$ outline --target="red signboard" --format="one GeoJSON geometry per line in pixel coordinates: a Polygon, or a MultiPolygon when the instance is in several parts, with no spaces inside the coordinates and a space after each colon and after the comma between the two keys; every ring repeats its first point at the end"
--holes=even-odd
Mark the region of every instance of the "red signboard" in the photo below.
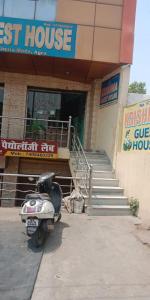
{"type": "Polygon", "coordinates": [[[44,141],[22,140],[0,138],[0,156],[22,157],[34,158],[45,159],[53,158],[53,159],[58,157],[58,146],[56,142],[50,141],[44,141]]]}

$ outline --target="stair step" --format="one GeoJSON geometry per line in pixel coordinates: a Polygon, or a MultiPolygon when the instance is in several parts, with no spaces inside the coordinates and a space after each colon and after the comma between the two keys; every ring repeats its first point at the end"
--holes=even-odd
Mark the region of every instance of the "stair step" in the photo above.
{"type": "Polygon", "coordinates": [[[95,155],[93,154],[100,155],[105,155],[106,157],[106,155],[105,151],[101,150],[97,151],[92,151],[84,150],[85,154],[88,155],[95,155]]]}
{"type": "Polygon", "coordinates": [[[113,199],[111,200],[116,199],[124,199],[122,200],[127,199],[125,200],[129,199],[125,196],[117,195],[110,195],[102,194],[100,195],[92,195],[92,199],[101,199],[99,200],[104,199],[113,199]]]}
{"type": "MultiPolygon", "coordinates": [[[[111,194],[113,195],[99,194],[94,194],[93,193],[92,198],[91,200],[93,204],[93,201],[97,201],[99,203],[101,201],[115,201],[113,202],[117,201],[124,202],[124,201],[128,203],[128,198],[126,196],[120,195],[115,195],[111,194]]],[[[84,198],[88,200],[88,196],[84,195],[84,198]]]]}
{"type": "Polygon", "coordinates": [[[110,164],[92,164],[93,170],[94,171],[112,171],[112,168],[110,164]]]}
{"type": "MultiPolygon", "coordinates": [[[[115,178],[115,173],[112,171],[93,171],[93,177],[94,179],[105,178],[103,179],[107,178],[111,179],[115,179],[114,176],[115,178]]],[[[77,176],[81,177],[79,176],[84,172],[86,171],[82,170],[77,170],[77,174],[76,172],[77,176]]]]}
{"type": "Polygon", "coordinates": [[[94,186],[98,186],[96,185],[101,186],[118,186],[119,182],[119,180],[112,178],[97,178],[99,177],[95,178],[94,176],[93,180],[92,178],[94,186]]]}
{"type": "Polygon", "coordinates": [[[90,151],[92,152],[84,151],[85,155],[87,156],[91,155],[92,156],[96,155],[99,156],[97,155],[101,156],[102,155],[107,156],[105,152],[93,151],[94,152],[90,151]]]}
{"type": "Polygon", "coordinates": [[[124,192],[123,188],[110,186],[93,186],[92,189],[92,195],[99,194],[104,194],[108,195],[113,194],[123,194],[123,190],[124,192]]]}
{"type": "MultiPolygon", "coordinates": [[[[107,160],[88,160],[88,164],[91,165],[100,165],[98,166],[105,165],[110,165],[109,161],[107,160]]],[[[85,163],[85,161],[83,160],[72,158],[71,161],[72,159],[72,164],[77,165],[78,163],[78,162],[82,164],[83,163],[85,163]]]]}
{"type": "Polygon", "coordinates": [[[93,195],[91,202],[92,205],[98,205],[96,206],[107,205],[114,205],[121,206],[128,205],[128,201],[127,197],[122,196],[118,197],[119,196],[114,197],[110,196],[111,197],[105,196],[100,197],[102,198],[98,197],[94,197],[93,195]]]}
{"type": "MultiPolygon", "coordinates": [[[[104,159],[102,158],[107,159],[108,159],[107,155],[99,153],[91,153],[91,152],[87,154],[88,153],[84,152],[87,159],[90,158],[88,159],[93,159],[91,158],[96,159],[104,159]]],[[[73,152],[70,152],[71,157],[75,157],[75,152],[71,151],[73,152]]]]}
{"type": "Polygon", "coordinates": [[[91,155],[93,154],[89,154],[87,155],[86,153],[86,158],[89,159],[108,159],[108,157],[106,155],[102,154],[97,154],[91,155]]]}
{"type": "MultiPolygon", "coordinates": [[[[111,186],[93,186],[92,189],[92,196],[94,196],[94,197],[99,195],[102,196],[100,195],[105,195],[109,197],[109,196],[113,195],[111,196],[115,195],[113,196],[117,195],[115,196],[119,195],[123,196],[124,189],[119,187],[111,186]]],[[[84,190],[84,186],[82,185],[80,185],[80,189],[83,190],[84,190]]]]}
{"type": "Polygon", "coordinates": [[[93,178],[112,178],[112,180],[115,176],[115,175],[114,171],[103,171],[105,170],[99,171],[94,171],[93,169],[93,178]]]}
{"type": "Polygon", "coordinates": [[[93,216],[126,216],[131,214],[129,205],[100,205],[102,206],[97,205],[87,206],[87,211],[88,215],[93,216]]]}
{"type": "Polygon", "coordinates": [[[102,158],[104,159],[96,159],[90,158],[92,159],[87,158],[88,162],[90,165],[93,164],[99,165],[104,164],[110,164],[109,160],[106,158],[107,159],[102,158]]]}

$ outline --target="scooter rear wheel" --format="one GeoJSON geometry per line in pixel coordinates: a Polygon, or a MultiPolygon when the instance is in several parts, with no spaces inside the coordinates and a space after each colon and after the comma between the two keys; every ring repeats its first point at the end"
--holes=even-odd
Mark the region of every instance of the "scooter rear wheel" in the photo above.
{"type": "Polygon", "coordinates": [[[59,222],[60,221],[62,217],[61,213],[60,212],[57,222],[59,222]]]}
{"type": "Polygon", "coordinates": [[[36,231],[32,236],[32,242],[33,246],[38,247],[42,246],[44,243],[46,236],[46,234],[42,228],[41,227],[36,230],[36,231]]]}

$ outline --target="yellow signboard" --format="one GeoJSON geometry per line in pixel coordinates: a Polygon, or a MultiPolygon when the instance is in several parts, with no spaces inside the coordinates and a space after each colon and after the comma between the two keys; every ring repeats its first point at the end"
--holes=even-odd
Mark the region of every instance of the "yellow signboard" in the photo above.
{"type": "Polygon", "coordinates": [[[5,156],[14,157],[12,156],[17,157],[24,157],[29,158],[44,159],[56,159],[58,158],[58,154],[56,153],[49,153],[33,152],[27,152],[19,151],[21,152],[17,151],[7,151],[5,154],[5,156]]]}
{"type": "Polygon", "coordinates": [[[125,108],[124,110],[123,127],[122,146],[122,150],[125,151],[131,152],[132,151],[150,151],[150,100],[147,100],[131,106],[125,108]]]}

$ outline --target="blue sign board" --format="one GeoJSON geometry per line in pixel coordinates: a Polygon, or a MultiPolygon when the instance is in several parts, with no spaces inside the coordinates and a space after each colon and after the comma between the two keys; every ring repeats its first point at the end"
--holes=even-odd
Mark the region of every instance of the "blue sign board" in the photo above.
{"type": "Polygon", "coordinates": [[[15,18],[0,17],[0,51],[3,52],[30,54],[44,56],[58,57],[69,58],[74,58],[76,50],[76,39],[77,25],[57,22],[52,22],[32,20],[17,19],[15,18]]]}
{"type": "Polygon", "coordinates": [[[101,90],[100,105],[103,105],[108,103],[113,102],[113,101],[118,99],[119,90],[120,74],[116,74],[116,75],[107,80],[102,83],[101,90]]]}

